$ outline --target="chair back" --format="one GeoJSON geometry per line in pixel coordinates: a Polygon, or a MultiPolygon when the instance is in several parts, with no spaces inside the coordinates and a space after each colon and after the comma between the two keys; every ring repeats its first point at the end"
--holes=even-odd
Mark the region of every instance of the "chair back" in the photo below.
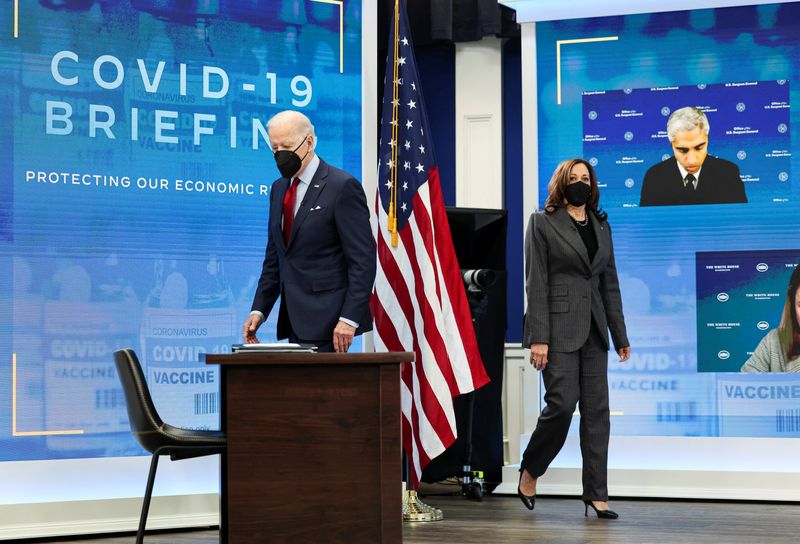
{"type": "Polygon", "coordinates": [[[137,356],[133,350],[128,348],[114,352],[115,363],[125,398],[131,431],[141,445],[148,451],[152,453],[159,447],[163,445],[162,430],[163,422],[156,411],[140,364],[137,356]]]}

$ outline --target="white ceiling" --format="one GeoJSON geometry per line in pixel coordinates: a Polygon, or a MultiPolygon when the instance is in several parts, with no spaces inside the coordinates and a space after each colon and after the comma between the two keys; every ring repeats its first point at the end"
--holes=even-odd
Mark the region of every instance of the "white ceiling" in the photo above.
{"type": "Polygon", "coordinates": [[[517,14],[517,21],[521,23],[527,22],[595,17],[686,10],[708,8],[777,3],[791,3],[791,0],[612,0],[500,0],[498,2],[516,10],[517,14]]]}

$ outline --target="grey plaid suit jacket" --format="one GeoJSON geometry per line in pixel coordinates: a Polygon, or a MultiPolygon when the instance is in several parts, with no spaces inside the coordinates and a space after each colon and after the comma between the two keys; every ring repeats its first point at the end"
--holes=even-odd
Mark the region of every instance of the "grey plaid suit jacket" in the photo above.
{"type": "Polygon", "coordinates": [[[592,212],[588,213],[599,246],[594,259],[590,263],[586,248],[565,208],[559,207],[551,215],[540,211],[532,214],[527,227],[525,242],[527,310],[522,344],[526,348],[535,343],[547,343],[550,351],[571,352],[580,349],[589,337],[592,318],[608,347],[608,336],[606,331],[610,331],[615,349],[629,346],[624,319],[613,248],[610,225],[605,221],[600,221],[592,212]]]}

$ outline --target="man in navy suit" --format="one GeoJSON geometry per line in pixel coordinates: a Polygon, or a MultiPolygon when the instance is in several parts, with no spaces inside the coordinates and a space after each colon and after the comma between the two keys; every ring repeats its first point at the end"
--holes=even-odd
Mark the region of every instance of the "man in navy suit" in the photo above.
{"type": "Polygon", "coordinates": [[[640,206],[652,206],[739,203],[746,203],[747,199],[738,168],[733,162],[708,155],[708,135],[710,127],[706,115],[699,109],[692,107],[687,107],[676,110],[671,114],[667,124],[667,133],[673,149],[674,156],[651,167],[645,175],[640,197],[640,206]]]}
{"type": "Polygon", "coordinates": [[[256,331],[269,313],[280,294],[281,300],[276,337],[292,342],[316,344],[319,351],[347,352],[356,334],[371,330],[372,322],[369,305],[376,269],[376,249],[370,224],[370,216],[362,186],[353,176],[322,161],[314,152],[316,141],[313,125],[305,115],[295,111],[283,111],[270,119],[267,128],[272,149],[282,177],[274,182],[271,189],[268,240],[261,274],[250,313],[244,325],[243,334],[245,343],[257,343],[256,331]]]}

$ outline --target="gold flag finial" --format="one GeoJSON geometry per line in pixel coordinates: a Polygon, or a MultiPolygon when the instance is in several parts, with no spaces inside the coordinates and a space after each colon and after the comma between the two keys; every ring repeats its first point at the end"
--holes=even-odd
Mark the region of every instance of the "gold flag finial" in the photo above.
{"type": "Polygon", "coordinates": [[[392,247],[397,247],[398,243],[397,220],[395,209],[395,205],[393,201],[390,201],[390,204],[388,218],[388,229],[392,236],[392,247]]]}

